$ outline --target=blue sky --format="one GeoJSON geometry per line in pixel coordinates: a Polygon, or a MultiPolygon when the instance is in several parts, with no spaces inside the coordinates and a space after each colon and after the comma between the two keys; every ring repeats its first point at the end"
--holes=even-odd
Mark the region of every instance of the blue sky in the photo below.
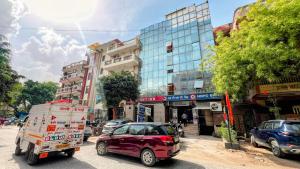
{"type": "MultiPolygon", "coordinates": [[[[30,79],[41,81],[47,81],[49,80],[58,81],[61,71],[62,66],[71,62],[85,59],[85,51],[86,45],[95,42],[103,43],[109,40],[117,38],[121,40],[128,40],[139,34],[139,30],[150,25],[164,20],[164,16],[168,13],[183,7],[204,2],[203,0],[16,0],[12,2],[8,0],[0,0],[0,33],[5,34],[9,36],[14,52],[12,58],[12,64],[15,69],[30,79]],[[79,31],[77,30],[97,30],[101,32],[87,31],[79,31]]],[[[212,22],[214,27],[231,22],[234,10],[241,6],[254,2],[256,0],[209,0],[212,22]]]]}

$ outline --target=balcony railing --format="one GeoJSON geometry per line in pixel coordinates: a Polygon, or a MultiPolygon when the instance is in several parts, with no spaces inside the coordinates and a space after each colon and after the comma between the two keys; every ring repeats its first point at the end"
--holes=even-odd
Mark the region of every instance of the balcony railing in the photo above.
{"type": "Polygon", "coordinates": [[[126,56],[115,58],[111,60],[105,61],[105,65],[112,65],[112,64],[121,62],[131,60],[138,61],[138,57],[135,55],[128,55],[126,56]]]}
{"type": "Polygon", "coordinates": [[[87,63],[87,61],[83,60],[82,61],[76,62],[63,67],[63,70],[69,69],[79,66],[88,64],[87,63]]]}
{"type": "Polygon", "coordinates": [[[73,85],[71,89],[71,87],[67,87],[61,88],[57,90],[57,95],[66,94],[70,94],[72,92],[73,93],[80,92],[82,88],[82,86],[80,85],[74,85],[74,87],[73,85]]]}
{"type": "Polygon", "coordinates": [[[107,52],[107,54],[111,55],[114,54],[118,53],[124,50],[131,50],[137,48],[141,47],[140,46],[140,43],[138,39],[136,38],[128,41],[122,42],[122,44],[121,45],[117,45],[117,46],[113,48],[109,48],[107,52]]]}
{"type": "Polygon", "coordinates": [[[78,73],[74,73],[64,76],[61,78],[60,77],[60,81],[71,80],[74,78],[80,78],[84,76],[84,73],[82,72],[78,73]]]}

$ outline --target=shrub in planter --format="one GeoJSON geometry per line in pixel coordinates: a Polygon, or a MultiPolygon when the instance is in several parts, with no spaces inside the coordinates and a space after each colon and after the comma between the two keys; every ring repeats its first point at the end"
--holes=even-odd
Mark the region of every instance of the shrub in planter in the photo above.
{"type": "Polygon", "coordinates": [[[223,140],[224,142],[225,140],[225,148],[231,148],[238,149],[239,147],[239,145],[237,139],[237,132],[231,128],[230,127],[230,132],[232,144],[230,144],[230,140],[229,133],[227,126],[224,121],[223,123],[222,121],[221,127],[219,127],[219,133],[223,140]]]}

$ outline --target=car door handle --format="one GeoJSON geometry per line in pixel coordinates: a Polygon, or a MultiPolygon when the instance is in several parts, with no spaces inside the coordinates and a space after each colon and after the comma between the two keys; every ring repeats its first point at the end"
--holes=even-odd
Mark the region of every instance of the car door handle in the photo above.
{"type": "Polygon", "coordinates": [[[120,139],[120,141],[124,141],[124,139],[120,139]]]}
{"type": "Polygon", "coordinates": [[[139,141],[144,142],[144,139],[142,139],[139,141]]]}

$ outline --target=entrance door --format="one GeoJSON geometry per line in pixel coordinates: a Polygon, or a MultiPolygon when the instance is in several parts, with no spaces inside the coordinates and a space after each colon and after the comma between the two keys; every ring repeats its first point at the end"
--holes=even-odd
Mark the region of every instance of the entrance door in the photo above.
{"type": "Polygon", "coordinates": [[[198,109],[198,120],[199,134],[204,135],[212,135],[212,134],[214,130],[214,128],[212,120],[212,112],[209,111],[211,110],[202,109],[198,109]]]}

